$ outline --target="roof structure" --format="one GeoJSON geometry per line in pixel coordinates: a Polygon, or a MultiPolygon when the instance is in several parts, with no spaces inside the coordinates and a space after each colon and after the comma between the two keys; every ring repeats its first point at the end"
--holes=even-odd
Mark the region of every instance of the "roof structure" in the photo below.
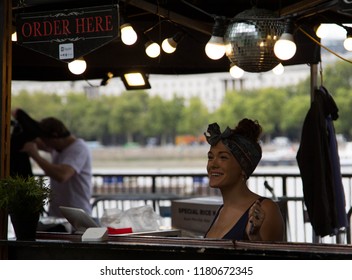
{"type": "Polygon", "coordinates": [[[137,68],[148,74],[186,74],[220,72],[227,72],[230,66],[229,59],[225,56],[218,60],[210,60],[205,53],[204,48],[211,36],[215,18],[224,17],[230,21],[241,12],[257,7],[275,12],[279,19],[293,21],[296,28],[294,35],[297,46],[296,54],[292,59],[282,62],[285,65],[301,64],[305,63],[312,64],[320,61],[320,46],[301,31],[303,30],[314,37],[316,27],[321,23],[352,23],[352,14],[344,1],[308,0],[260,0],[254,1],[240,0],[119,0],[12,0],[13,18],[13,27],[16,28],[16,18],[22,13],[60,10],[87,7],[97,7],[103,5],[118,5],[120,14],[130,22],[139,35],[147,33],[148,37],[159,43],[165,38],[171,37],[176,33],[181,31],[185,35],[173,55],[162,52],[158,58],[149,58],[144,51],[144,42],[140,39],[132,46],[127,46],[122,43],[119,37],[87,54],[84,58],[88,65],[84,76],[71,74],[67,68],[67,63],[35,51],[13,42],[12,74],[12,80],[27,80],[50,81],[89,79],[101,79],[110,71],[116,77],[129,70],[137,68]]]}

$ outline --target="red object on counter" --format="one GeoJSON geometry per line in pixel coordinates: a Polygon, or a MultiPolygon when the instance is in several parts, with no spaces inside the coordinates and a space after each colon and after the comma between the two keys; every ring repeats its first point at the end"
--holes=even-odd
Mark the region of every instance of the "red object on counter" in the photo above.
{"type": "Polygon", "coordinates": [[[127,228],[116,228],[108,227],[108,234],[122,234],[131,233],[133,232],[131,227],[127,228]]]}

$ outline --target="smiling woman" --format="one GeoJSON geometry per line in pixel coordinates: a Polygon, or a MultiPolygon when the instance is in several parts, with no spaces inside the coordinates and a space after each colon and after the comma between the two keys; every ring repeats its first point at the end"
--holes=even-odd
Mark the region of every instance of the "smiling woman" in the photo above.
{"type": "Polygon", "coordinates": [[[278,205],[270,199],[261,196],[251,191],[247,185],[247,181],[257,166],[262,156],[262,149],[258,142],[262,131],[262,128],[257,121],[253,121],[249,119],[244,119],[240,121],[235,129],[227,128],[222,134],[217,123],[210,124],[206,136],[207,142],[211,145],[208,155],[208,161],[207,168],[210,187],[219,189],[223,198],[223,205],[219,208],[215,217],[209,229],[205,235],[208,238],[219,238],[237,240],[270,241],[282,241],[284,237],[284,222],[278,205]]]}

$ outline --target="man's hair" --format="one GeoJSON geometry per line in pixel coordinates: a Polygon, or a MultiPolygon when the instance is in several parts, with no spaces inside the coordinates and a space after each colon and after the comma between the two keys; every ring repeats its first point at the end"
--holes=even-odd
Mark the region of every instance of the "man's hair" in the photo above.
{"type": "Polygon", "coordinates": [[[41,120],[39,124],[41,131],[42,137],[49,138],[64,138],[70,136],[71,134],[70,132],[63,123],[59,120],[53,117],[49,117],[41,120]]]}

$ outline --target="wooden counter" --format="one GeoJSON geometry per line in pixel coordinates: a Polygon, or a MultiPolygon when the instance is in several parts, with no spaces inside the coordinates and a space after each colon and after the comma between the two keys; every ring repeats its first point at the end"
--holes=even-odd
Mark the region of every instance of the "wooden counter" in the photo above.
{"type": "Polygon", "coordinates": [[[103,242],[81,242],[81,235],[49,233],[38,233],[36,241],[0,240],[0,245],[1,249],[7,249],[9,259],[67,259],[71,260],[99,259],[103,260],[114,259],[163,259],[167,260],[178,259],[352,259],[352,246],[344,245],[319,244],[299,243],[247,242],[233,242],[229,240],[207,239],[203,239],[180,237],[150,236],[141,236],[137,235],[131,236],[109,236],[108,240],[103,242]]]}

